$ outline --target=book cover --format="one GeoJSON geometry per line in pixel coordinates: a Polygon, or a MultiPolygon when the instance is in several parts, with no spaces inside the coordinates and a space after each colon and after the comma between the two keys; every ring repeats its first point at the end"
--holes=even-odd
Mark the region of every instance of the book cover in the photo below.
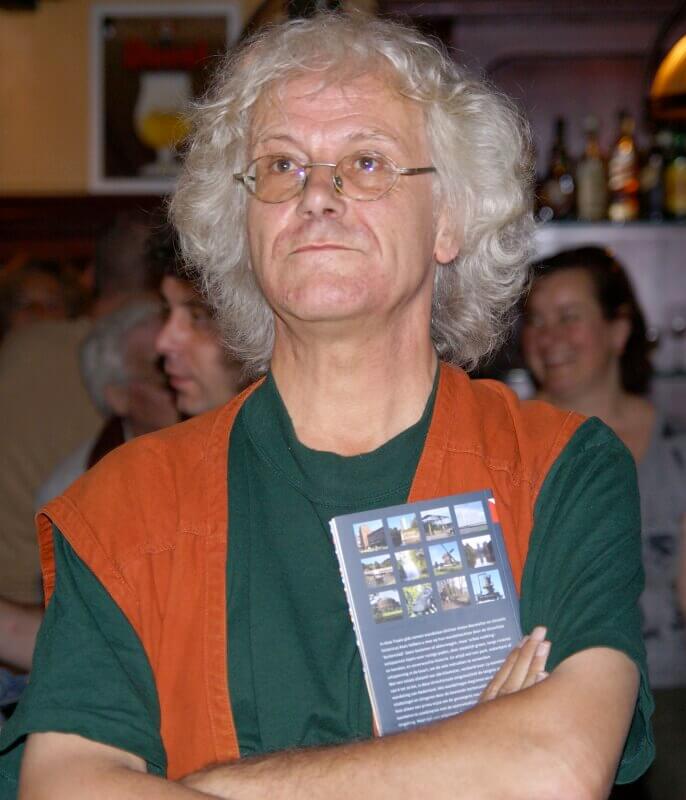
{"type": "Polygon", "coordinates": [[[464,712],[478,701],[479,695],[521,637],[518,599],[491,490],[474,492],[335,517],[330,523],[378,731],[381,736],[464,712]]]}

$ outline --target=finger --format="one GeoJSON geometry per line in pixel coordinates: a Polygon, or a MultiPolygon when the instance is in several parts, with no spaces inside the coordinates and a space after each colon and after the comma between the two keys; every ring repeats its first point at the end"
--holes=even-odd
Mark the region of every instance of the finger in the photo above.
{"type": "Polygon", "coordinates": [[[510,652],[503,663],[482,692],[478,702],[482,702],[493,699],[498,696],[501,688],[509,676],[517,661],[519,651],[525,639],[521,643],[510,652]]]}
{"type": "MultiPolygon", "coordinates": [[[[535,674],[545,667],[545,660],[541,668],[536,667],[532,672],[532,666],[537,657],[538,648],[545,640],[546,629],[542,627],[535,627],[528,640],[519,650],[518,657],[507,678],[500,689],[500,693],[510,693],[518,691],[524,687],[524,684],[530,674],[535,674]]],[[[540,665],[540,656],[538,662],[540,665]]]]}
{"type": "MultiPolygon", "coordinates": [[[[531,661],[530,649],[531,645],[523,657],[522,650],[530,640],[530,636],[526,635],[520,641],[514,649],[510,652],[501,666],[480,695],[479,702],[490,700],[504,693],[503,686],[510,680],[513,670],[518,669],[521,671],[521,667],[516,666],[521,663],[522,657],[527,665],[531,661]]],[[[540,638],[540,636],[545,634],[544,628],[536,631],[536,638],[540,638]]],[[[508,691],[514,691],[513,688],[508,691]]]]}
{"type": "Polygon", "coordinates": [[[545,640],[546,629],[540,626],[533,630],[531,636],[525,636],[516,647],[508,656],[492,679],[480,695],[479,702],[487,701],[502,695],[515,692],[528,687],[541,680],[540,674],[544,672],[547,658],[550,648],[550,643],[545,640]]]}
{"type": "Polygon", "coordinates": [[[524,680],[521,688],[528,688],[537,682],[537,677],[545,671],[547,659],[551,648],[551,644],[547,639],[538,645],[527,675],[524,680]]]}

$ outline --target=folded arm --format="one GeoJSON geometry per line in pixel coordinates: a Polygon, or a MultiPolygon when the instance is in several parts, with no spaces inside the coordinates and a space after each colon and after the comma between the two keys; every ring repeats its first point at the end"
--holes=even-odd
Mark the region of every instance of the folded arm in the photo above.
{"type": "Polygon", "coordinates": [[[624,654],[610,649],[598,648],[578,653],[562,663],[548,678],[520,692],[504,694],[459,716],[420,729],[380,739],[337,746],[285,752],[214,767],[174,783],[146,774],[144,761],[135,755],[70,734],[52,733],[32,734],[26,744],[18,800],[75,800],[97,797],[101,800],[131,800],[143,797],[176,800],[209,797],[243,800],[276,796],[285,800],[306,797],[333,800],[373,795],[381,800],[421,788],[435,798],[548,798],[578,800],[608,797],[634,707],[638,683],[638,670],[624,654]]]}
{"type": "Polygon", "coordinates": [[[103,800],[136,800],[153,797],[157,800],[193,800],[209,796],[202,792],[146,773],[145,762],[138,756],[73,734],[55,733],[34,733],[29,736],[23,757],[18,800],[78,800],[84,798],[103,800]]]}
{"type": "Polygon", "coordinates": [[[548,678],[523,691],[498,697],[457,717],[403,734],[336,747],[288,752],[216,767],[186,778],[186,784],[227,800],[250,800],[274,795],[289,800],[304,796],[332,800],[373,796],[382,800],[420,789],[435,798],[548,798],[578,800],[608,797],[633,713],[638,685],[638,670],[628,657],[616,650],[597,648],[580,652],[564,661],[548,678]]]}

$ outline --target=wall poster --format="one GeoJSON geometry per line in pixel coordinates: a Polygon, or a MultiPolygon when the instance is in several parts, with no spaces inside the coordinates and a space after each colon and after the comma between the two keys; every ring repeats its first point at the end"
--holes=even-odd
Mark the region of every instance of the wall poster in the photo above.
{"type": "Polygon", "coordinates": [[[157,194],[172,191],[180,166],[179,150],[189,129],[187,113],[192,101],[204,93],[218,60],[238,37],[241,21],[238,6],[231,3],[141,4],[132,5],[96,5],[92,8],[91,27],[91,187],[93,192],[157,194]]]}

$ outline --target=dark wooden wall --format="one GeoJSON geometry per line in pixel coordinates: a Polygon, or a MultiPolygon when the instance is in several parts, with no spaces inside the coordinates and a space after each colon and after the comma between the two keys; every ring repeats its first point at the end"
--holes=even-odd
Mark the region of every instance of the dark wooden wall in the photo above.
{"type": "Polygon", "coordinates": [[[152,210],[160,206],[161,198],[156,196],[96,196],[84,195],[80,196],[30,197],[0,197],[0,263],[18,256],[72,260],[90,259],[94,253],[95,241],[102,230],[122,211],[130,209],[152,210]]]}

